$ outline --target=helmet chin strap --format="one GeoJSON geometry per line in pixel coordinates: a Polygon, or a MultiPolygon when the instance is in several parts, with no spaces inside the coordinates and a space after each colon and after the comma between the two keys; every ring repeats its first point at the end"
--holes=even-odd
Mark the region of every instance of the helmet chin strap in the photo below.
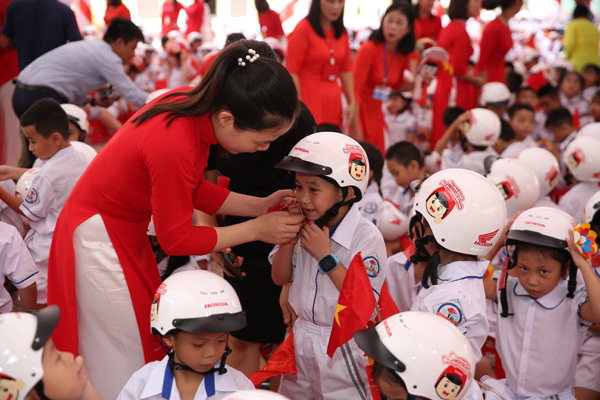
{"type": "Polygon", "coordinates": [[[418,213],[410,219],[410,232],[413,232],[413,227],[417,237],[414,240],[415,250],[414,254],[410,257],[410,261],[415,265],[420,262],[428,262],[424,270],[422,281],[423,287],[428,288],[430,280],[432,285],[437,285],[437,269],[440,263],[439,249],[440,248],[433,235],[429,235],[425,236],[425,229],[421,221],[422,215],[418,213]],[[433,243],[436,245],[436,249],[433,254],[430,255],[426,247],[429,243],[433,243]]]}
{"type": "MultiPolygon", "coordinates": [[[[314,223],[321,228],[323,228],[329,222],[337,216],[340,208],[346,205],[350,205],[356,202],[358,200],[355,196],[354,198],[348,200],[343,200],[335,204],[330,208],[319,218],[314,223]]],[[[342,188],[342,197],[345,199],[347,195],[348,191],[347,186],[342,188]]]]}
{"type": "Polygon", "coordinates": [[[232,350],[227,346],[217,368],[213,367],[206,371],[201,372],[193,369],[185,364],[179,363],[174,360],[174,351],[171,351],[168,355],[168,365],[172,367],[175,370],[184,370],[191,371],[198,374],[207,375],[216,372],[221,375],[227,372],[226,366],[225,362],[227,357],[231,352],[232,350]]]}

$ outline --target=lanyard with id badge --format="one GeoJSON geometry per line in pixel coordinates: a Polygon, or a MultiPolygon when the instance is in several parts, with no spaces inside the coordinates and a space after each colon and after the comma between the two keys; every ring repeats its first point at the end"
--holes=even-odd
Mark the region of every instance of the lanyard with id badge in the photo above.
{"type": "Polygon", "coordinates": [[[384,64],[384,75],[383,84],[375,86],[372,97],[377,100],[386,101],[390,95],[392,91],[391,87],[387,86],[387,82],[389,73],[390,65],[393,63],[396,53],[394,50],[389,66],[387,60],[387,52],[384,46],[383,50],[384,64]]]}

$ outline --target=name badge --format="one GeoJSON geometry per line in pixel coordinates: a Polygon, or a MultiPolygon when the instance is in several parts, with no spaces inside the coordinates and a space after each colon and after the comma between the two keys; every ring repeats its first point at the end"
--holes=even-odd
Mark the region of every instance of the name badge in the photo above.
{"type": "Polygon", "coordinates": [[[385,86],[381,85],[377,85],[374,90],[373,93],[372,97],[375,99],[383,101],[387,100],[392,91],[392,88],[390,87],[385,86]]]}

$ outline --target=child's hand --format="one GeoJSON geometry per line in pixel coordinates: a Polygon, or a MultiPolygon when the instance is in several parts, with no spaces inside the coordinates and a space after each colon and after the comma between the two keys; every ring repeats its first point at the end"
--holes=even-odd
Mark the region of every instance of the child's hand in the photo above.
{"type": "Polygon", "coordinates": [[[470,127],[467,123],[470,119],[472,115],[471,111],[467,111],[458,117],[457,117],[450,126],[454,128],[453,130],[458,129],[463,133],[465,133],[470,127]]]}
{"type": "Polygon", "coordinates": [[[568,245],[568,249],[570,253],[574,263],[579,269],[591,268],[591,264],[589,262],[584,256],[581,249],[574,241],[574,236],[573,231],[569,231],[569,235],[566,239],[568,245]]]}
{"type": "Polygon", "coordinates": [[[6,165],[0,165],[0,181],[11,179],[13,175],[12,176],[13,167],[6,165]]]}
{"type": "Polygon", "coordinates": [[[321,229],[312,221],[303,227],[300,233],[301,244],[315,259],[320,260],[325,256],[333,252],[331,246],[329,235],[329,228],[325,226],[321,229]]]}

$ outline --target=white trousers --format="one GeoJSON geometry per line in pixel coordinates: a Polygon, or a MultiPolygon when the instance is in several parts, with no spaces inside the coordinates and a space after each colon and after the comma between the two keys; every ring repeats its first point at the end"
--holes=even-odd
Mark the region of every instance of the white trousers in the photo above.
{"type": "Polygon", "coordinates": [[[79,343],[79,352],[84,358],[90,380],[103,400],[114,400],[133,373],[145,365],[143,350],[132,302],[122,268],[100,215],[95,214],[75,229],[73,239],[75,258],[75,270],[79,343]]]}

